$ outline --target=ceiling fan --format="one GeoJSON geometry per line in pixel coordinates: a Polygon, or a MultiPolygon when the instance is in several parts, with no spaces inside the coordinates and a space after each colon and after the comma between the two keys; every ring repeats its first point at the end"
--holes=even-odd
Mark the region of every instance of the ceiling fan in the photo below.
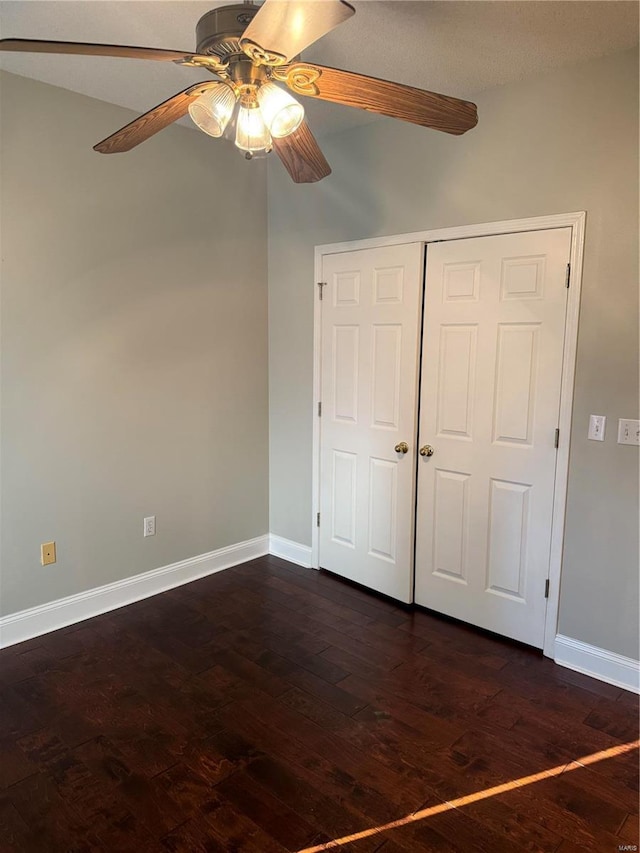
{"type": "Polygon", "coordinates": [[[219,7],[206,13],[196,24],[196,53],[143,47],[22,39],[0,39],[0,50],[115,57],[174,62],[179,65],[202,68],[219,78],[193,85],[150,110],[94,146],[99,153],[116,153],[128,151],[188,113],[199,128],[212,137],[230,137],[248,159],[275,151],[295,183],[316,182],[330,174],[330,168],[304,118],[304,108],[279,83],[296,94],[355,107],[457,135],[477,125],[477,111],[474,103],[371,77],[298,60],[300,52],[356,13],[346,0],[266,0],[260,7],[247,0],[242,4],[219,7]]]}

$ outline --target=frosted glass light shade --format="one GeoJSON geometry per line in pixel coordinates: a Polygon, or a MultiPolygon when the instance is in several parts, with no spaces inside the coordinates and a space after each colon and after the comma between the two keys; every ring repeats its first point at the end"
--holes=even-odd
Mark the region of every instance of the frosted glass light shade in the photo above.
{"type": "Polygon", "coordinates": [[[263,120],[261,112],[257,107],[249,108],[241,106],[238,112],[235,143],[238,148],[250,154],[271,149],[272,145],[271,135],[263,120]]]}
{"type": "Polygon", "coordinates": [[[219,83],[201,95],[189,105],[188,110],[191,118],[200,129],[211,136],[218,138],[222,136],[227,125],[233,113],[237,97],[231,87],[224,83],[219,83]]]}
{"type": "Polygon", "coordinates": [[[257,93],[257,99],[266,125],[274,138],[282,138],[294,132],[300,125],[304,117],[304,108],[291,95],[270,82],[266,82],[259,89],[257,93]]]}

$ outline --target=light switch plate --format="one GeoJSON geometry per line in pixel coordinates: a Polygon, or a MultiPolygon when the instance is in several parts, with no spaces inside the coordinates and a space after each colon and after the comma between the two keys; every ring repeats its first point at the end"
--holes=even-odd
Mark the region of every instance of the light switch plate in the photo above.
{"type": "Polygon", "coordinates": [[[606,424],[606,416],[592,414],[589,421],[588,438],[589,440],[604,441],[606,424]]]}
{"type": "Polygon", "coordinates": [[[156,532],[156,520],[155,516],[153,516],[144,518],[144,527],[143,531],[144,537],[154,536],[156,532]]]}
{"type": "Polygon", "coordinates": [[[618,444],[636,445],[640,445],[640,420],[632,419],[619,419],[618,424],[618,444]]]}

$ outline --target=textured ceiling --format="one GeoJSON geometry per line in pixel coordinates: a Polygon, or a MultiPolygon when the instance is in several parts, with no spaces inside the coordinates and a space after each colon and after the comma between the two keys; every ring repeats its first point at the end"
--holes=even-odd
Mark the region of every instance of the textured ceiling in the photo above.
{"type": "MultiPolygon", "coordinates": [[[[469,99],[480,90],[631,47],[638,43],[638,3],[621,0],[561,0],[511,0],[482,0],[434,2],[420,0],[352,0],[357,15],[307,50],[303,58],[469,99]]],[[[194,0],[16,0],[0,1],[0,36],[102,42],[191,50],[195,48],[195,23],[210,8],[226,3],[194,0]]],[[[206,73],[158,62],[44,55],[3,54],[0,68],[142,112],[192,83],[206,78],[206,73]]],[[[376,120],[369,113],[307,100],[305,106],[315,132],[321,134],[376,120]]]]}

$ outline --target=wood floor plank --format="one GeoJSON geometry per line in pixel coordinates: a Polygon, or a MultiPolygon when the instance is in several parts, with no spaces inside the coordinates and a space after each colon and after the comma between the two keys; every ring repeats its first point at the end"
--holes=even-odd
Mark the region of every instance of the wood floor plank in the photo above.
{"type": "Polygon", "coordinates": [[[2,797],[0,801],[0,852],[5,853],[41,853],[41,841],[36,834],[23,819],[8,798],[2,797]]]}
{"type": "Polygon", "coordinates": [[[379,820],[390,820],[417,808],[432,792],[424,780],[405,776],[392,770],[369,755],[363,753],[335,734],[326,732],[310,720],[298,718],[288,709],[272,708],[267,700],[260,707],[265,709],[268,723],[256,717],[256,709],[243,704],[241,714],[230,708],[224,709],[222,714],[227,716],[228,725],[241,732],[271,755],[296,767],[312,785],[317,786],[320,780],[322,790],[341,790],[344,797],[346,791],[356,804],[362,800],[364,814],[373,813],[379,820]]]}
{"type": "MultiPolygon", "coordinates": [[[[315,591],[320,595],[337,604],[346,606],[351,609],[358,611],[374,620],[384,621],[387,616],[392,615],[396,616],[400,614],[397,604],[391,601],[373,596],[367,591],[344,582],[338,578],[323,571],[317,573],[315,577],[315,591]]],[[[300,576],[296,573],[289,572],[291,582],[295,583],[299,581],[300,576]]],[[[403,622],[408,617],[403,612],[403,622]]],[[[397,624],[397,619],[392,619],[393,624],[397,624]]]]}
{"type": "Polygon", "coordinates": [[[87,851],[91,848],[87,838],[93,828],[85,815],[81,815],[74,809],[70,808],[60,796],[54,783],[46,772],[42,772],[8,788],[8,798],[26,824],[38,837],[42,850],[59,851],[71,849],[75,851],[87,851]]]}
{"type": "Polygon", "coordinates": [[[338,685],[367,702],[368,707],[357,715],[357,719],[386,717],[405,724],[425,736],[427,741],[440,746],[453,743],[464,733],[465,729],[458,723],[431,714],[399,696],[391,687],[383,688],[353,674],[338,685]]]}
{"type": "Polygon", "coordinates": [[[274,795],[270,789],[261,784],[244,769],[230,777],[220,784],[219,788],[223,796],[244,812],[259,826],[287,850],[295,850],[324,843],[331,840],[329,836],[319,831],[274,795]]]}
{"type": "Polygon", "coordinates": [[[341,683],[351,675],[355,675],[378,682],[384,679],[388,671],[383,668],[376,665],[375,661],[368,661],[340,647],[332,645],[317,657],[337,667],[342,673],[341,677],[336,679],[334,683],[341,683]]]}
{"type": "MultiPolygon", "coordinates": [[[[252,765],[249,771],[253,778],[273,792],[279,799],[291,804],[291,808],[307,821],[312,822],[321,832],[326,833],[332,838],[338,837],[369,828],[366,820],[343,803],[337,803],[335,799],[324,794],[310,785],[288,767],[272,758],[265,758],[252,765]]],[[[360,844],[363,851],[375,851],[380,843],[380,838],[370,838],[360,844]]]]}
{"type": "Polygon", "coordinates": [[[466,804],[458,810],[472,818],[480,828],[478,834],[483,835],[485,827],[490,830],[494,837],[497,835],[510,843],[513,849],[521,849],[538,853],[555,853],[561,840],[561,836],[547,828],[543,822],[539,822],[527,812],[511,808],[509,804],[498,797],[491,797],[466,804]]]}
{"type": "Polygon", "coordinates": [[[486,682],[468,677],[461,677],[454,673],[439,671],[435,668],[428,670],[420,663],[413,665],[410,661],[401,665],[391,673],[386,673],[381,676],[370,670],[353,670],[355,674],[367,679],[375,686],[399,696],[438,717],[468,724],[470,716],[475,716],[480,709],[485,709],[487,700],[495,696],[497,687],[495,681],[486,682]]]}
{"type": "Polygon", "coordinates": [[[156,777],[158,782],[172,797],[179,806],[185,821],[195,818],[199,824],[201,811],[209,800],[215,786],[213,780],[209,779],[203,762],[197,769],[185,763],[179,762],[156,777]]]}
{"type": "Polygon", "coordinates": [[[33,701],[29,688],[35,681],[37,677],[32,677],[16,684],[3,687],[0,691],[0,738],[16,738],[37,730],[41,727],[47,711],[37,701],[33,701]]]}
{"type": "Polygon", "coordinates": [[[637,814],[630,814],[625,819],[618,832],[618,836],[621,844],[634,845],[638,848],[638,842],[640,838],[640,828],[638,816],[637,814]]]}
{"type": "Polygon", "coordinates": [[[226,669],[258,687],[265,692],[273,696],[279,696],[288,691],[291,685],[283,679],[277,676],[240,654],[232,650],[226,650],[217,654],[215,660],[226,669]]]}
{"type": "MultiPolygon", "coordinates": [[[[451,808],[427,817],[413,827],[414,836],[425,845],[423,849],[429,849],[432,844],[434,849],[442,849],[447,842],[452,843],[455,851],[469,850],[475,853],[508,853],[514,849],[514,841],[504,825],[497,832],[486,823],[481,824],[472,817],[466,809],[451,808]]],[[[527,836],[528,849],[536,849],[532,844],[532,836],[527,836]]],[[[407,830],[400,828],[397,833],[400,835],[407,830]]]]}
{"type": "MultiPolygon", "coordinates": [[[[260,645],[252,643],[250,648],[244,641],[239,647],[243,654],[268,671],[284,679],[292,686],[297,686],[325,701],[343,713],[351,715],[364,708],[368,701],[359,698],[332,683],[325,677],[336,678],[336,670],[317,656],[301,656],[296,663],[288,657],[280,655],[270,649],[261,650],[260,645]],[[320,676],[314,673],[321,672],[320,676]]],[[[337,675],[344,674],[341,669],[337,675]]]]}
{"type": "Polygon", "coordinates": [[[574,800],[574,793],[566,780],[552,779],[537,783],[529,788],[517,789],[499,797],[519,813],[526,812],[551,831],[587,850],[596,851],[616,850],[619,842],[614,834],[601,827],[598,820],[599,813],[590,811],[594,807],[598,809],[598,801],[587,801],[578,796],[574,800]]]}
{"type": "Polygon", "coordinates": [[[289,592],[297,598],[304,598],[304,603],[298,612],[302,614],[323,613],[345,619],[356,624],[365,625],[372,621],[372,617],[359,611],[348,605],[335,603],[328,598],[315,592],[300,588],[297,584],[293,583],[289,580],[284,580],[280,578],[271,578],[268,582],[271,586],[284,592],[289,592]]]}
{"type": "Polygon", "coordinates": [[[388,645],[385,652],[377,642],[373,645],[367,641],[368,637],[365,626],[358,626],[363,628],[363,632],[350,630],[348,634],[341,630],[336,630],[333,626],[333,617],[325,611],[320,610],[310,611],[305,616],[309,619],[308,626],[314,633],[332,645],[360,658],[365,662],[388,671],[399,665],[406,657],[407,652],[406,648],[401,650],[388,645]]]}
{"type": "Polygon", "coordinates": [[[599,700],[584,719],[584,724],[618,739],[633,740],[637,732],[637,723],[639,712],[638,702],[636,698],[636,702],[631,705],[621,704],[618,700],[614,703],[607,700],[599,700]]]}
{"type": "Polygon", "coordinates": [[[30,760],[20,748],[19,744],[13,738],[4,738],[0,743],[0,789],[6,788],[29,777],[30,776],[39,772],[39,766],[30,760]]]}
{"type": "Polygon", "coordinates": [[[219,791],[215,790],[202,811],[208,825],[216,840],[227,845],[227,850],[241,850],[247,853],[288,853],[285,848],[256,824],[240,809],[236,809],[219,791]]]}
{"type": "MultiPolygon", "coordinates": [[[[589,795],[602,799],[607,803],[628,812],[631,819],[637,818],[639,809],[638,788],[633,789],[616,781],[615,774],[608,776],[595,771],[594,764],[587,767],[572,761],[567,767],[567,771],[571,771],[570,781],[573,786],[585,792],[589,795]]],[[[620,759],[607,759],[612,762],[620,759]]]]}
{"type": "MultiPolygon", "coordinates": [[[[417,771],[424,759],[425,755],[442,745],[440,732],[435,732],[427,726],[423,727],[421,732],[399,721],[391,719],[389,715],[373,713],[364,717],[362,712],[355,717],[348,717],[333,709],[325,703],[319,701],[304,692],[295,688],[282,698],[284,704],[311,720],[324,729],[335,732],[343,739],[357,748],[373,756],[379,761],[397,772],[417,771]]],[[[444,741],[449,742],[456,739],[456,734],[447,731],[444,741]]]]}
{"type": "Polygon", "coordinates": [[[225,844],[215,840],[204,817],[198,817],[185,822],[164,837],[161,842],[163,849],[172,853],[228,853],[228,848],[225,844]]]}
{"type": "Polygon", "coordinates": [[[270,662],[270,671],[275,672],[274,664],[276,656],[287,663],[280,667],[281,672],[289,673],[294,669],[303,669],[323,679],[331,684],[344,678],[348,672],[323,658],[317,652],[325,650],[329,644],[322,640],[316,652],[311,653],[298,646],[280,642],[275,642],[271,635],[261,637],[261,641],[249,640],[245,637],[235,637],[234,647],[245,656],[261,667],[263,659],[270,662]]]}

